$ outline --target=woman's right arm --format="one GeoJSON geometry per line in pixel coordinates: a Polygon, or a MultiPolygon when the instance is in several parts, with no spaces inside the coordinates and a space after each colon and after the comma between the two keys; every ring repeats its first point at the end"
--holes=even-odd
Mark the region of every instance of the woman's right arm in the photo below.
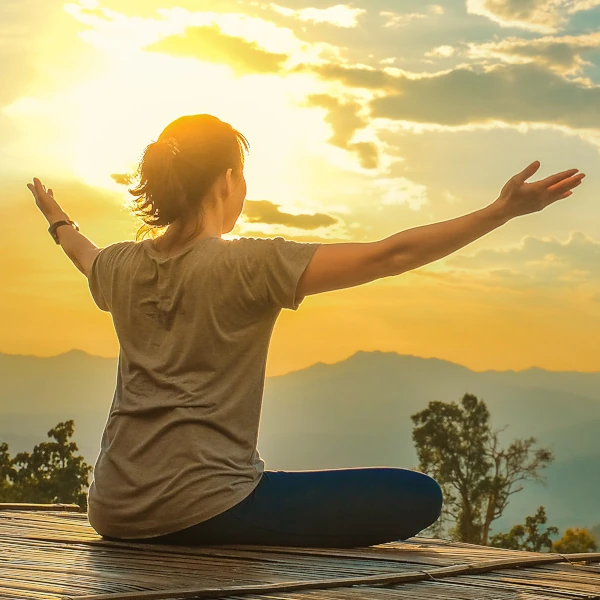
{"type": "Polygon", "coordinates": [[[577,174],[577,169],[568,170],[533,183],[525,183],[539,168],[540,164],[536,161],[509,180],[503,188],[498,199],[485,208],[451,220],[406,230],[376,242],[360,243],[322,244],[316,251],[299,281],[296,293],[297,297],[356,286],[382,278],[401,274],[445,257],[499,227],[515,217],[539,211],[551,204],[572,194],[572,189],[581,183],[585,174],[577,174]]]}

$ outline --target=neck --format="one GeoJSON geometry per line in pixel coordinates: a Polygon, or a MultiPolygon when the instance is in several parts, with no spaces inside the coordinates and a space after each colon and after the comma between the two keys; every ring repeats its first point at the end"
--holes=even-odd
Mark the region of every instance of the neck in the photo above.
{"type": "Polygon", "coordinates": [[[208,237],[221,237],[223,230],[223,221],[218,211],[206,211],[201,217],[199,214],[197,218],[191,218],[184,221],[177,220],[168,226],[166,232],[157,239],[158,245],[164,248],[171,248],[182,247],[193,240],[208,237]]]}

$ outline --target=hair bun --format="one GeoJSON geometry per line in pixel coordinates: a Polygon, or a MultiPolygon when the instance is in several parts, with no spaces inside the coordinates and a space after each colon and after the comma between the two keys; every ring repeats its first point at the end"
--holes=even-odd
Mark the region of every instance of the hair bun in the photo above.
{"type": "Polygon", "coordinates": [[[169,225],[178,219],[200,226],[204,212],[203,202],[215,181],[230,168],[243,171],[244,157],[250,146],[245,137],[231,126],[210,115],[200,114],[181,117],[167,126],[154,142],[149,144],[144,151],[138,169],[139,183],[128,192],[135,198],[133,212],[144,221],[145,226],[137,233],[153,233],[158,229],[169,225]]]}

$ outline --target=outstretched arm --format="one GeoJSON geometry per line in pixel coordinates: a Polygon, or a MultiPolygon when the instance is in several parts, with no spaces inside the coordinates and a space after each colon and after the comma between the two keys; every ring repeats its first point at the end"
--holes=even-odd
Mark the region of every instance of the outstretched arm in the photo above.
{"type": "Polygon", "coordinates": [[[509,180],[503,188],[498,199],[485,208],[455,219],[403,231],[380,241],[367,243],[322,244],[315,252],[298,284],[297,297],[360,285],[380,278],[397,275],[438,260],[482,237],[515,217],[539,211],[551,204],[572,194],[572,189],[580,184],[585,174],[577,174],[577,169],[568,170],[533,183],[525,183],[539,168],[540,163],[536,161],[509,180]]]}
{"type": "MultiPolygon", "coordinates": [[[[100,251],[91,241],[73,227],[67,225],[59,227],[56,231],[60,244],[67,255],[78,269],[87,277],[93,260],[100,251]]],[[[35,198],[36,204],[47,220],[50,225],[61,220],[71,220],[54,198],[52,189],[47,190],[38,178],[33,178],[33,184],[26,185],[35,198]]]]}

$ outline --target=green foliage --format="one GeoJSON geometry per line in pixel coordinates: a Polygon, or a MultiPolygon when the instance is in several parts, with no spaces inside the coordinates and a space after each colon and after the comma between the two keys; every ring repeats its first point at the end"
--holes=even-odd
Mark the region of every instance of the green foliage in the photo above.
{"type": "Polygon", "coordinates": [[[562,554],[592,552],[597,550],[598,546],[591,532],[585,528],[568,528],[565,532],[562,538],[554,542],[552,549],[555,552],[562,554]]]}
{"type": "Polygon", "coordinates": [[[600,544],[600,524],[598,524],[590,529],[590,532],[594,538],[597,543],[600,544]]]}
{"type": "Polygon", "coordinates": [[[443,518],[456,524],[449,534],[459,541],[487,545],[492,522],[501,516],[508,504],[510,496],[522,490],[521,483],[527,480],[541,480],[540,470],[548,465],[554,458],[549,450],[535,447],[536,441],[534,437],[521,440],[514,440],[505,450],[499,447],[499,431],[492,431],[490,423],[490,413],[484,401],[471,394],[465,394],[460,403],[430,402],[427,408],[411,417],[414,424],[413,435],[421,470],[433,476],[443,488],[445,500],[443,518]]]}
{"type": "Polygon", "coordinates": [[[559,531],[557,527],[548,526],[544,532],[539,527],[547,523],[547,518],[544,507],[540,506],[535,515],[526,517],[524,525],[516,525],[507,533],[500,533],[491,537],[490,542],[491,546],[515,550],[521,550],[537,552],[541,552],[545,550],[549,551],[554,547],[550,536],[558,535],[559,531]]]}
{"type": "Polygon", "coordinates": [[[8,449],[8,445],[5,443],[0,443],[0,502],[10,502],[12,494],[12,485],[11,480],[14,479],[15,471],[12,465],[12,461],[8,449]]]}
{"type": "Polygon", "coordinates": [[[86,489],[88,485],[88,477],[93,468],[86,464],[83,457],[76,455],[78,448],[77,444],[70,440],[74,432],[74,421],[70,420],[60,423],[47,434],[51,441],[41,443],[35,446],[31,453],[21,451],[11,460],[6,443],[0,444],[0,501],[9,502],[44,503],[77,503],[83,510],[87,510],[87,500],[86,489]]]}

